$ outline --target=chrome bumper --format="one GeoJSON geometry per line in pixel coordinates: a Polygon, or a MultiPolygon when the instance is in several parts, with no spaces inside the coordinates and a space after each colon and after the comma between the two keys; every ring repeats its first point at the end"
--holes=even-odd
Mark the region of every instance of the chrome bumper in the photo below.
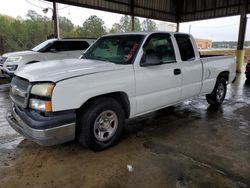
{"type": "Polygon", "coordinates": [[[25,124],[15,111],[15,107],[12,107],[11,111],[7,113],[7,120],[13,129],[14,129],[25,137],[41,145],[49,146],[59,144],[73,140],[74,140],[75,136],[75,123],[66,124],[59,126],[51,128],[45,129],[35,129],[30,127],[29,125],[25,124]]]}

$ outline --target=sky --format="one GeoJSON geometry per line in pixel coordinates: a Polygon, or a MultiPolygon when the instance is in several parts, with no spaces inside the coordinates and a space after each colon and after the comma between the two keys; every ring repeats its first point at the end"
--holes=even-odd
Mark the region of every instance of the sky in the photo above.
{"type": "MultiPolygon", "coordinates": [[[[180,31],[182,32],[191,33],[195,38],[210,39],[214,41],[237,41],[238,37],[239,21],[239,16],[234,16],[232,17],[222,18],[191,22],[183,23],[180,24],[180,31]]],[[[123,15],[119,14],[78,7],[65,5],[65,4],[58,4],[59,11],[59,15],[64,16],[71,20],[75,25],[82,25],[87,18],[92,15],[96,15],[104,20],[106,28],[111,28],[113,24],[118,22],[123,15]]],[[[34,10],[41,15],[45,15],[41,10],[48,7],[52,7],[52,3],[42,0],[0,0],[0,14],[8,15],[14,17],[21,16],[22,18],[26,18],[27,10],[34,10]]],[[[250,15],[248,15],[248,24],[246,34],[246,40],[250,40],[250,15]]],[[[49,11],[45,16],[52,17],[52,11],[49,11]]],[[[158,24],[162,21],[153,20],[158,24]]],[[[144,19],[140,18],[141,22],[144,19]]]]}

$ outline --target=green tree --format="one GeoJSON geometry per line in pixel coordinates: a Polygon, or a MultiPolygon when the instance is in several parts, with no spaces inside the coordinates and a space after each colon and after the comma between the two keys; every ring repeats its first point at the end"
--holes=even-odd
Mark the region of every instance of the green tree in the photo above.
{"type": "Polygon", "coordinates": [[[156,31],[157,30],[156,23],[153,21],[149,19],[145,19],[144,21],[143,19],[142,26],[142,31],[156,31]]]}
{"type": "Polygon", "coordinates": [[[70,20],[65,17],[59,17],[59,21],[60,35],[64,37],[71,37],[73,35],[74,31],[74,25],[70,20]]]}
{"type": "Polygon", "coordinates": [[[122,32],[122,29],[120,24],[118,23],[114,23],[116,24],[113,24],[111,29],[110,32],[111,33],[117,33],[122,32]]]}
{"type": "Polygon", "coordinates": [[[43,20],[43,16],[37,13],[36,11],[32,10],[28,10],[28,13],[25,15],[32,20],[36,20],[35,21],[39,20],[43,20]]]}
{"type": "MultiPolygon", "coordinates": [[[[120,32],[128,32],[132,30],[132,21],[131,16],[126,15],[124,16],[120,19],[119,23],[117,23],[113,24],[113,25],[110,31],[111,33],[120,32]]],[[[136,16],[134,19],[134,31],[141,31],[141,26],[140,21],[136,16]]]]}
{"type": "Polygon", "coordinates": [[[10,34],[12,29],[11,27],[11,23],[14,22],[14,18],[8,16],[2,15],[0,15],[0,27],[1,25],[0,30],[0,52],[1,54],[8,51],[11,51],[11,48],[9,44],[8,46],[9,41],[7,41],[11,38],[10,34]]]}
{"type": "Polygon", "coordinates": [[[81,36],[86,37],[99,37],[107,33],[104,25],[104,21],[100,18],[95,15],[91,15],[83,24],[83,26],[80,31],[81,32],[79,32],[81,36]]]}

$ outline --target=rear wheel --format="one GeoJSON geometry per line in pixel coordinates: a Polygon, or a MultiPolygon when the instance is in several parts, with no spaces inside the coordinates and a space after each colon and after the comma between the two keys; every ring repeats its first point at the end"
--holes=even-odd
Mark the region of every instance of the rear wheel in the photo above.
{"type": "Polygon", "coordinates": [[[227,84],[225,79],[221,77],[218,78],[213,91],[211,94],[206,95],[207,102],[212,105],[221,105],[223,102],[225,98],[227,90],[227,84]]]}
{"type": "Polygon", "coordinates": [[[123,131],[125,117],[124,112],[121,106],[115,99],[111,98],[99,98],[88,105],[82,110],[78,113],[77,137],[78,141],[84,146],[89,148],[95,151],[100,151],[105,149],[111,146],[117,142],[121,135],[123,131]]]}

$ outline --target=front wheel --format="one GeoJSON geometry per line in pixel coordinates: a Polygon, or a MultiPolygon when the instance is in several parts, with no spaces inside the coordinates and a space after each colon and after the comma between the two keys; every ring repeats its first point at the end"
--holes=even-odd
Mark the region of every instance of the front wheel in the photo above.
{"type": "Polygon", "coordinates": [[[212,105],[221,105],[223,102],[225,98],[227,90],[227,84],[225,79],[221,77],[218,78],[213,91],[211,94],[206,95],[207,102],[212,105]]]}
{"type": "Polygon", "coordinates": [[[111,98],[99,98],[88,105],[82,110],[79,112],[78,117],[77,134],[77,138],[80,144],[91,149],[95,151],[100,151],[105,149],[115,144],[120,137],[123,131],[125,117],[124,112],[121,106],[115,99],[111,98]]]}

